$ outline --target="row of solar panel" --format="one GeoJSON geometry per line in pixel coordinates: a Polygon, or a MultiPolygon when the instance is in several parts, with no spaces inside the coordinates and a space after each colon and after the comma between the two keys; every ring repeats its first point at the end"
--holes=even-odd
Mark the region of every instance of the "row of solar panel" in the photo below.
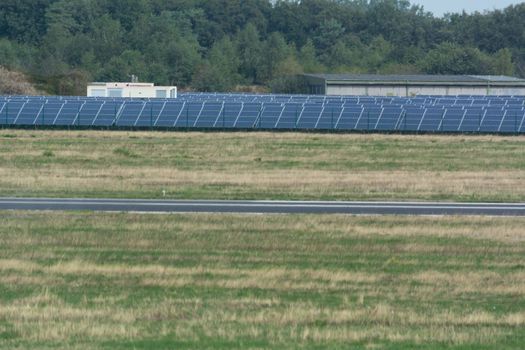
{"type": "Polygon", "coordinates": [[[65,104],[69,105],[69,108],[79,108],[83,105],[97,105],[106,104],[115,105],[119,108],[123,105],[139,104],[140,106],[148,104],[177,104],[181,105],[186,104],[196,104],[217,105],[221,106],[236,105],[248,103],[256,103],[265,106],[272,104],[277,104],[283,106],[287,104],[295,105],[297,110],[313,104],[326,109],[349,108],[359,107],[364,108],[378,107],[383,108],[387,107],[404,109],[411,108],[418,108],[422,109],[429,108],[439,108],[443,110],[451,108],[472,109],[489,109],[494,110],[498,109],[502,111],[509,110],[520,110],[525,108],[525,105],[509,103],[507,104],[500,104],[496,103],[492,104],[417,104],[385,103],[359,102],[346,101],[342,102],[334,101],[327,101],[320,103],[310,101],[306,102],[250,102],[228,101],[201,101],[193,100],[189,101],[173,100],[166,101],[160,100],[95,100],[92,99],[88,100],[50,100],[46,101],[38,100],[22,100],[0,101],[0,104],[9,104],[12,108],[25,108],[25,106],[38,105],[44,105],[42,110],[55,108],[53,106],[65,104]]]}
{"type": "MultiPolygon", "coordinates": [[[[207,97],[198,95],[196,96],[188,96],[182,95],[176,100],[181,101],[219,101],[260,102],[327,102],[331,101],[336,102],[342,102],[349,101],[353,102],[390,103],[400,103],[404,104],[421,103],[462,104],[489,104],[493,103],[502,104],[525,104],[525,99],[516,97],[468,98],[454,98],[414,97],[410,98],[394,97],[335,97],[331,96],[319,97],[308,96],[310,97],[297,96],[291,97],[274,95],[252,96],[248,95],[240,96],[213,96],[207,97]]],[[[80,101],[97,100],[114,101],[145,100],[164,101],[167,99],[130,99],[103,97],[43,97],[21,96],[0,96],[0,101],[32,101],[36,100],[41,101],[80,101]]]]}
{"type": "Polygon", "coordinates": [[[429,96],[421,95],[412,97],[364,96],[331,96],[309,95],[254,95],[246,94],[242,95],[236,94],[192,94],[180,94],[178,98],[186,100],[204,100],[208,101],[213,100],[223,101],[234,100],[242,100],[246,99],[251,100],[256,99],[289,102],[332,101],[357,101],[378,103],[379,102],[391,102],[396,101],[403,104],[415,102],[437,103],[446,104],[489,104],[493,103],[504,104],[509,103],[525,105],[525,100],[523,96],[429,96]]]}
{"type": "MultiPolygon", "coordinates": [[[[436,96],[420,96],[407,98],[397,97],[378,97],[356,96],[326,96],[304,95],[262,95],[240,94],[179,94],[178,101],[209,102],[213,101],[218,102],[294,102],[303,103],[307,102],[316,103],[343,103],[347,102],[369,104],[393,104],[404,105],[408,104],[425,105],[508,105],[525,105],[525,99],[522,97],[500,96],[469,97],[465,96],[452,97],[436,96]]],[[[125,101],[121,98],[99,98],[77,97],[66,97],[58,96],[52,97],[44,96],[40,97],[18,96],[0,96],[0,102],[20,100],[25,101],[40,100],[49,101],[88,101],[94,99],[108,101],[125,101]]],[[[155,101],[166,101],[159,99],[155,99],[155,101]]]]}
{"type": "Polygon", "coordinates": [[[455,107],[444,108],[438,107],[423,108],[416,106],[371,106],[350,105],[329,107],[320,104],[276,103],[207,103],[153,102],[132,102],[122,103],[92,100],[87,102],[54,102],[44,103],[36,101],[0,103],[0,124],[11,125],[110,126],[143,127],[207,128],[321,129],[397,131],[395,130],[442,132],[488,132],[521,133],[525,132],[525,107],[504,108],[498,107],[473,108],[455,107]]]}

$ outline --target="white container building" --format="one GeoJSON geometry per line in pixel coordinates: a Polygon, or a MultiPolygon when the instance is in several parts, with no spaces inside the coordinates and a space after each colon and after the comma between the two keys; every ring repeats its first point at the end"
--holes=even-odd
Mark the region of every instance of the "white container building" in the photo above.
{"type": "Polygon", "coordinates": [[[130,83],[108,82],[95,82],[89,84],[87,88],[87,97],[104,97],[127,98],[177,98],[177,86],[156,86],[152,83],[142,83],[134,82],[130,83]]]}

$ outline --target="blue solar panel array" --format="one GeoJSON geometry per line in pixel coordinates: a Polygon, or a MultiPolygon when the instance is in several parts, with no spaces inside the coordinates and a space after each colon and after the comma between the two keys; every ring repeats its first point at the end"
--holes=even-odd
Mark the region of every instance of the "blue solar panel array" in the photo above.
{"type": "Polygon", "coordinates": [[[420,96],[408,98],[385,97],[280,95],[182,93],[177,99],[117,99],[107,98],[0,96],[0,126],[64,126],[154,128],[286,129],[360,131],[454,132],[465,133],[479,132],[492,133],[525,133],[525,98],[515,96],[420,96]]]}

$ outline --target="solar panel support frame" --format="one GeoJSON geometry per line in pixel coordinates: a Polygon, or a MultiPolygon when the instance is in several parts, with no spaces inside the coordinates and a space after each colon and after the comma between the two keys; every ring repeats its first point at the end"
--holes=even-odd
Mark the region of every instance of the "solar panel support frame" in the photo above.
{"type": "Polygon", "coordinates": [[[216,126],[219,121],[219,117],[220,118],[224,110],[225,106],[225,102],[223,100],[221,107],[221,108],[213,125],[213,127],[217,127],[216,126]]]}
{"type": "Polygon", "coordinates": [[[508,111],[509,110],[505,110],[504,113],[503,117],[501,119],[500,123],[498,127],[498,132],[501,132],[501,129],[503,125],[503,123],[507,115],[508,111]]]}
{"type": "MultiPolygon", "coordinates": [[[[467,112],[467,110],[465,110],[462,117],[457,129],[458,132],[462,131],[461,130],[461,128],[464,122],[467,112]]],[[[485,113],[486,115],[486,111],[485,109],[485,113]]],[[[446,109],[447,111],[449,110],[447,109],[446,109]]]]}
{"type": "Polygon", "coordinates": [[[91,126],[92,124],[92,126],[96,124],[95,123],[102,109],[106,102],[104,101],[103,101],[98,110],[94,118],[93,119],[91,126]]]}
{"type": "Polygon", "coordinates": [[[522,130],[525,123],[525,111],[523,108],[522,111],[523,113],[524,111],[520,126],[518,129],[518,133],[522,130]]]}
{"type": "Polygon", "coordinates": [[[76,124],[78,128],[81,125],[80,114],[82,110],[86,103],[86,101],[85,101],[81,104],[79,104],[78,108],[77,113],[73,121],[72,120],[72,125],[74,125],[76,124]]]}
{"type": "Polygon", "coordinates": [[[377,128],[384,113],[384,108],[382,105],[381,110],[381,112],[374,127],[374,130],[377,130],[377,128]]]}
{"type": "Polygon", "coordinates": [[[326,106],[324,103],[321,111],[319,115],[315,125],[314,128],[317,129],[323,114],[324,114],[325,108],[326,110],[326,106]]]}
{"type": "Polygon", "coordinates": [[[403,117],[406,112],[406,110],[402,109],[394,126],[394,130],[396,130],[398,131],[400,127],[401,122],[402,124],[403,117]]]}
{"type": "Polygon", "coordinates": [[[55,125],[58,119],[58,117],[62,111],[66,103],[64,101],[61,105],[61,106],[54,119],[52,124],[55,125]]]}
{"type": "MultiPolygon", "coordinates": [[[[36,125],[38,121],[38,119],[40,115],[42,112],[43,110],[45,115],[45,104],[44,102],[40,108],[33,122],[34,125],[36,125]]],[[[45,118],[45,117],[44,115],[44,120],[45,118]]]]}
{"type": "MultiPolygon", "coordinates": [[[[206,104],[206,102],[203,102],[199,112],[197,116],[193,125],[193,127],[196,127],[197,124],[199,119],[206,104]]],[[[188,107],[187,109],[187,120],[189,116],[188,111],[188,107]]]]}
{"type": "MultiPolygon", "coordinates": [[[[421,131],[421,128],[423,124],[423,122],[428,111],[428,109],[427,107],[424,111],[420,121],[417,128],[417,132],[421,131]]],[[[405,123],[405,131],[406,129],[406,121],[405,123]]]]}
{"type": "MultiPolygon", "coordinates": [[[[155,121],[153,125],[156,126],[161,115],[164,110],[167,103],[167,101],[164,101],[163,105],[160,110],[155,121]]],[[[182,111],[185,104],[185,102],[184,101],[183,107],[182,106],[181,110],[174,123],[176,123],[177,122],[180,115],[181,112],[182,114],[182,111]]]]}
{"type": "Polygon", "coordinates": [[[5,116],[5,125],[8,125],[8,102],[6,101],[2,106],[1,110],[0,108],[0,114],[4,109],[4,108],[6,109],[5,116]]]}
{"type": "MultiPolygon", "coordinates": [[[[143,102],[142,105],[142,107],[139,113],[138,114],[137,118],[134,123],[134,126],[137,126],[138,122],[139,122],[140,118],[142,115],[146,106],[146,102],[143,102]]],[[[150,119],[150,127],[151,125],[151,117],[150,119]]]]}
{"type": "Polygon", "coordinates": [[[337,129],[341,119],[344,112],[345,106],[343,105],[341,109],[341,111],[338,117],[337,121],[335,125],[335,129],[337,129]]]}
{"type": "Polygon", "coordinates": [[[243,110],[244,110],[244,102],[241,102],[241,108],[239,109],[239,113],[237,115],[233,125],[233,128],[236,128],[237,126],[238,121],[241,115],[243,110]]]}
{"type": "Polygon", "coordinates": [[[357,127],[361,119],[363,114],[364,114],[364,108],[365,107],[361,106],[361,113],[360,113],[356,122],[353,128],[353,130],[357,129],[357,127]]]}
{"type": "Polygon", "coordinates": [[[15,121],[14,119],[13,124],[17,124],[16,123],[23,109],[28,102],[29,101],[25,101],[18,112],[16,118],[15,116],[15,121]]]}
{"type": "MultiPolygon", "coordinates": [[[[180,118],[180,117],[182,114],[186,105],[186,101],[184,101],[178,114],[173,124],[173,127],[175,127],[180,118]]],[[[156,125],[161,115],[165,108],[167,101],[165,101],[161,110],[159,113],[157,118],[155,124],[156,125]]],[[[187,115],[187,118],[186,123],[188,124],[189,120],[187,115]]],[[[188,112],[187,109],[186,112],[188,112]]],[[[189,127],[188,125],[186,126],[189,127]]]]}
{"type": "Polygon", "coordinates": [[[5,107],[5,125],[8,125],[9,123],[9,105],[7,101],[6,102],[2,107],[3,110],[5,107]]]}
{"type": "Polygon", "coordinates": [[[224,130],[225,126],[225,118],[226,110],[226,106],[223,102],[224,109],[223,107],[222,114],[222,127],[224,130]]]}

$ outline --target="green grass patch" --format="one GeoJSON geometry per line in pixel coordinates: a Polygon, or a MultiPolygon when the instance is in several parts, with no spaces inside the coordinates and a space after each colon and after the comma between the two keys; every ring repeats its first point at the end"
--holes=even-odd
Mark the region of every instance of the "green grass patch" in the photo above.
{"type": "Polygon", "coordinates": [[[115,149],[114,148],[113,152],[115,155],[127,157],[132,158],[136,158],[138,157],[137,154],[136,154],[132,152],[127,148],[123,147],[119,147],[115,149]]]}
{"type": "Polygon", "coordinates": [[[41,154],[45,157],[53,157],[54,155],[54,153],[50,150],[46,150],[41,154]]]}
{"type": "Polygon", "coordinates": [[[525,251],[525,219],[519,218],[447,217],[388,217],[301,215],[158,215],[136,214],[0,212],[0,348],[187,349],[223,348],[227,349],[346,348],[371,349],[520,349],[525,341],[525,268],[522,261],[525,251]]]}
{"type": "Polygon", "coordinates": [[[436,200],[516,202],[525,200],[525,188],[522,183],[525,176],[525,139],[521,137],[475,136],[462,136],[336,135],[277,133],[196,133],[61,131],[13,131],[10,138],[0,137],[0,192],[6,196],[99,197],[163,198],[164,191],[169,198],[198,199],[391,200],[436,200]]]}

